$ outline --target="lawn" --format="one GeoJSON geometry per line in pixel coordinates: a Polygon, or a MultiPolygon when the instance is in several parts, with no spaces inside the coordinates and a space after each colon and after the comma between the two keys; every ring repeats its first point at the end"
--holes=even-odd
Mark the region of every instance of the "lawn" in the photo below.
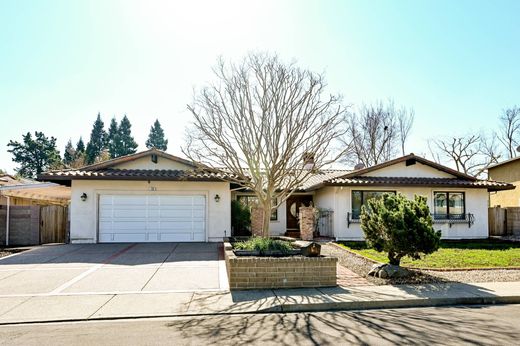
{"type": "MultiPolygon", "coordinates": [[[[427,255],[419,260],[412,260],[406,257],[401,260],[401,265],[410,267],[427,268],[482,268],[505,267],[520,267],[520,243],[515,243],[483,240],[481,241],[458,241],[442,242],[439,250],[431,255],[427,255]]],[[[381,253],[372,249],[368,249],[365,242],[342,242],[338,244],[347,249],[369,258],[377,261],[387,263],[388,261],[385,253],[381,253]]]]}

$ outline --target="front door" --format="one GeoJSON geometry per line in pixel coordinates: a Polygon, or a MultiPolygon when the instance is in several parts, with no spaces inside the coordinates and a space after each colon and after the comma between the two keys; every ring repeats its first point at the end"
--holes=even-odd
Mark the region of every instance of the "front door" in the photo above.
{"type": "Polygon", "coordinates": [[[312,205],[313,199],[312,195],[293,195],[287,199],[286,206],[287,204],[286,211],[286,226],[287,230],[299,230],[299,207],[307,207],[312,205]]]}

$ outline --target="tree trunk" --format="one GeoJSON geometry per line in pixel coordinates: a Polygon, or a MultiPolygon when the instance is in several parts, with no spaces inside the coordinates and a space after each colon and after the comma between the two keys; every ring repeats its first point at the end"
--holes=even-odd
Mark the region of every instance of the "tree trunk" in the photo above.
{"type": "Polygon", "coordinates": [[[270,201],[264,201],[263,206],[263,218],[262,233],[263,237],[269,237],[270,235],[270,223],[271,209],[271,205],[270,201]]]}
{"type": "Polygon", "coordinates": [[[391,252],[388,253],[389,264],[398,266],[400,265],[400,261],[402,256],[399,255],[391,251],[391,252]]]}

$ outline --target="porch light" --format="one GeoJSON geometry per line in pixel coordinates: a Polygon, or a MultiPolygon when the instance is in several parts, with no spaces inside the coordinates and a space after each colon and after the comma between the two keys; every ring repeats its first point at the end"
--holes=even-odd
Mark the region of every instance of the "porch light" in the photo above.
{"type": "Polygon", "coordinates": [[[87,194],[85,193],[83,193],[80,197],[82,201],[86,201],[87,199],[87,194]]]}
{"type": "Polygon", "coordinates": [[[219,202],[221,197],[217,194],[214,196],[215,203],[216,201],[218,203],[219,202]]]}

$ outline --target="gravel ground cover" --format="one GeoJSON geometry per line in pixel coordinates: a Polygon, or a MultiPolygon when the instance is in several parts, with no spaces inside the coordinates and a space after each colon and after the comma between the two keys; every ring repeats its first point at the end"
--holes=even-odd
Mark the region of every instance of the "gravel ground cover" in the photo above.
{"type": "Polygon", "coordinates": [[[410,269],[412,276],[405,278],[385,279],[375,278],[367,275],[368,272],[376,262],[357,254],[351,252],[333,243],[322,244],[322,252],[323,254],[337,257],[340,264],[351,270],[362,277],[366,278],[369,282],[377,285],[398,284],[413,284],[430,283],[453,282],[471,283],[482,282],[501,282],[520,281],[520,270],[489,269],[483,270],[452,270],[448,271],[432,270],[424,270],[410,269]]]}
{"type": "Polygon", "coordinates": [[[23,248],[4,248],[0,247],[0,258],[7,256],[24,251],[28,250],[28,247],[27,249],[23,248]]]}

